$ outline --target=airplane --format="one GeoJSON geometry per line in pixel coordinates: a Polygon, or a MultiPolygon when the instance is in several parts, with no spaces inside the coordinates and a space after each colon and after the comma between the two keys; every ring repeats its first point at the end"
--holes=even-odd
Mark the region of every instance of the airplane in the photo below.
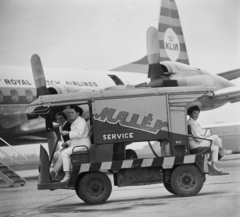
{"type": "Polygon", "coordinates": [[[38,96],[48,94],[59,94],[79,91],[90,90],[95,90],[109,88],[124,88],[125,85],[131,84],[141,86],[155,87],[182,86],[210,86],[216,88],[212,96],[205,99],[205,101],[200,103],[203,110],[210,110],[221,106],[229,102],[234,103],[239,101],[240,97],[240,90],[239,86],[234,85],[230,80],[240,77],[240,69],[238,69],[214,75],[196,67],[190,66],[187,50],[178,12],[177,6],[174,0],[162,0],[159,17],[158,28],[150,27],[147,32],[147,55],[139,60],[113,69],[109,71],[98,71],[74,69],[44,69],[39,56],[35,54],[31,57],[31,67],[14,69],[7,67],[1,67],[0,76],[0,137],[11,143],[11,145],[17,145],[42,141],[46,137],[44,120],[40,118],[28,120],[25,114],[28,104],[35,100],[38,96]],[[147,74],[150,80],[148,83],[147,74]]]}

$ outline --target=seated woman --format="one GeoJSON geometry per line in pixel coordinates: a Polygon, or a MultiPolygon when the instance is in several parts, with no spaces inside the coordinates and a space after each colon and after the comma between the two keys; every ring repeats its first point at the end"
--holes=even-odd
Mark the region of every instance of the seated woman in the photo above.
{"type": "MultiPolygon", "coordinates": [[[[74,147],[75,146],[84,145],[90,148],[91,143],[88,135],[89,131],[88,126],[84,118],[81,117],[81,116],[83,112],[82,108],[81,108],[77,106],[70,106],[70,117],[73,122],[71,125],[71,131],[60,131],[61,135],[65,136],[69,135],[69,140],[65,143],[62,145],[67,148],[64,149],[59,157],[59,162],[60,164],[56,165],[59,167],[54,167],[53,170],[56,174],[60,169],[59,165],[63,165],[63,169],[65,173],[64,179],[60,181],[63,182],[68,182],[70,178],[70,171],[71,161],[70,156],[74,147]]],[[[86,151],[86,148],[82,147],[78,147],[73,150],[75,151],[79,151],[83,150],[86,151]]]]}
{"type": "MultiPolygon", "coordinates": [[[[203,135],[203,131],[201,127],[196,121],[199,117],[200,109],[198,106],[193,106],[188,109],[188,114],[190,117],[187,122],[191,127],[191,132],[193,137],[197,137],[212,140],[211,151],[211,156],[212,162],[210,162],[210,164],[217,172],[222,173],[222,171],[217,167],[218,157],[218,153],[223,156],[223,155],[232,154],[232,150],[225,150],[222,145],[222,140],[216,135],[212,135],[208,137],[203,135]]],[[[200,147],[207,147],[211,146],[209,141],[196,138],[189,137],[189,142],[190,148],[191,150],[200,147]]]]}
{"type": "MultiPolygon", "coordinates": [[[[71,124],[67,119],[67,115],[63,112],[58,112],[55,117],[56,117],[56,121],[58,122],[59,126],[59,132],[64,131],[70,131],[71,127],[70,129],[71,124]]],[[[61,159],[60,161],[61,157],[60,156],[62,152],[66,146],[66,144],[63,144],[69,140],[69,135],[65,135],[67,136],[61,136],[62,142],[63,140],[62,148],[54,153],[53,160],[53,166],[56,168],[60,168],[59,171],[61,170],[62,166],[61,159]]],[[[57,174],[57,172],[53,170],[51,173],[51,180],[54,181],[60,181],[61,178],[59,172],[57,174]]]]}

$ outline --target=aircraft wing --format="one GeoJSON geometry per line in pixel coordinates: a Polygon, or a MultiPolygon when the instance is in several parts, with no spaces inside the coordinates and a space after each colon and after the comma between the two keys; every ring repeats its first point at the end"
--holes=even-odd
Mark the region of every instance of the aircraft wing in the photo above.
{"type": "Polygon", "coordinates": [[[236,70],[232,70],[230,71],[224,72],[217,74],[219,76],[224,78],[228,80],[232,80],[240,77],[240,69],[234,69],[236,70]]]}
{"type": "Polygon", "coordinates": [[[219,90],[215,91],[214,97],[213,95],[214,100],[222,101],[229,102],[233,103],[238,102],[240,101],[240,86],[234,86],[226,88],[219,90]]]}

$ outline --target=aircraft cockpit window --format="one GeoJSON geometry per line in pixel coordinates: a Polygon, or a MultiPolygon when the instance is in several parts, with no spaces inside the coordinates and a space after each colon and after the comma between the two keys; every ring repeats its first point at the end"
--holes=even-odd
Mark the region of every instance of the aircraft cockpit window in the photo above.
{"type": "Polygon", "coordinates": [[[18,94],[16,90],[12,90],[10,91],[11,95],[12,102],[16,102],[14,103],[19,102],[19,98],[18,94]]]}
{"type": "Polygon", "coordinates": [[[4,100],[3,94],[1,90],[0,91],[0,102],[3,102],[4,100]]]}
{"type": "Polygon", "coordinates": [[[26,90],[25,93],[27,102],[32,102],[33,100],[33,95],[31,91],[30,90],[26,90]]]}

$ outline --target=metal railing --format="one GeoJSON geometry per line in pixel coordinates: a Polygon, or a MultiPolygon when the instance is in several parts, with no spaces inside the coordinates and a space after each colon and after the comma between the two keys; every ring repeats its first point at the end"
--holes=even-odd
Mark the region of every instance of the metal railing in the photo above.
{"type": "MultiPolygon", "coordinates": [[[[7,158],[11,160],[11,164],[9,165],[24,164],[28,161],[27,160],[26,156],[25,156],[20,153],[7,142],[3,139],[0,137],[0,140],[13,150],[24,158],[26,160],[23,162],[19,162],[11,156],[5,152],[1,149],[0,150],[1,153],[7,158]]],[[[0,162],[4,164],[1,160],[0,158],[0,162]]]]}

